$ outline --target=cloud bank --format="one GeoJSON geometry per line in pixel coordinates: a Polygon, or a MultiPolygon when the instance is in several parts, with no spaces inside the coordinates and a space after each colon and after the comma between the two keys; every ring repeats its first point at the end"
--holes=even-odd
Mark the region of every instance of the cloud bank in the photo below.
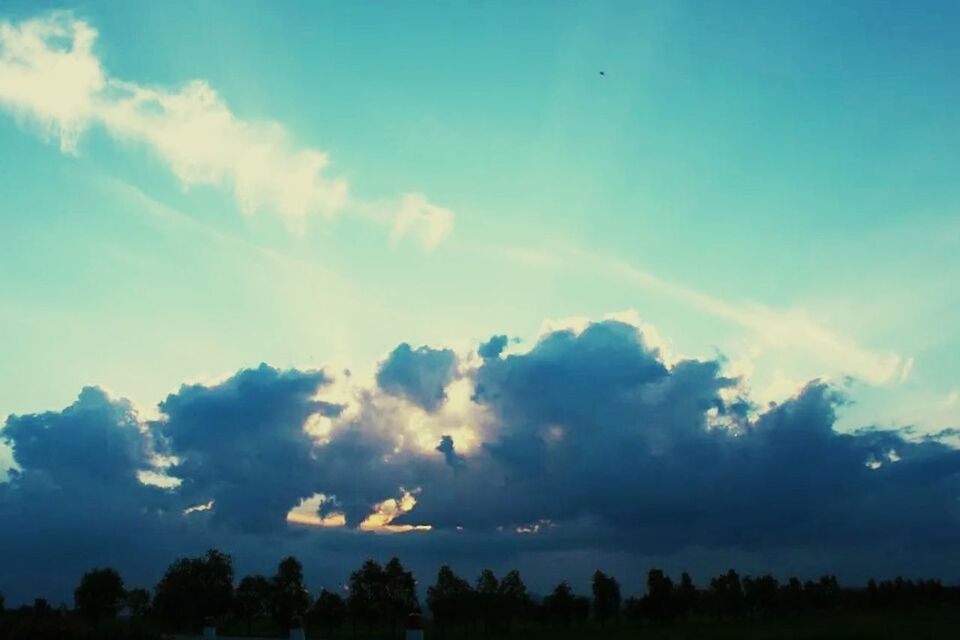
{"type": "MultiPolygon", "coordinates": [[[[470,353],[401,344],[381,362],[375,379],[367,384],[323,371],[277,370],[266,365],[240,371],[215,385],[185,385],[159,403],[160,420],[143,421],[131,405],[96,388],[83,389],[75,403],[60,411],[9,417],[0,435],[11,447],[17,467],[0,487],[0,551],[13,561],[1,587],[14,599],[70,588],[75,573],[95,564],[110,564],[153,580],[172,556],[215,545],[237,554],[242,566],[269,566],[281,549],[322,563],[334,574],[364,556],[400,552],[431,573],[442,562],[537,565],[536,559],[614,554],[623,568],[637,558],[673,557],[695,571],[706,555],[726,561],[739,555],[760,554],[786,571],[801,571],[813,558],[857,558],[846,569],[861,576],[901,570],[890,550],[916,558],[933,557],[943,578],[960,576],[960,558],[954,543],[960,533],[960,451],[934,438],[910,439],[903,432],[867,428],[842,434],[833,427],[845,400],[840,391],[816,379],[782,404],[758,408],[745,394],[745,381],[724,375],[722,361],[690,359],[668,362],[635,324],[609,320],[546,333],[524,352],[499,335],[470,353]]],[[[546,579],[569,577],[550,573],[546,560],[539,563],[546,579]]]]}
{"type": "MultiPolygon", "coordinates": [[[[350,205],[347,180],[329,175],[330,156],[321,150],[297,146],[282,126],[273,122],[240,119],[205,80],[193,80],[176,89],[149,87],[111,76],[93,50],[99,33],[92,26],[64,11],[18,23],[0,22],[0,104],[25,122],[33,124],[45,138],[57,140],[64,153],[76,154],[81,133],[94,126],[101,126],[112,138],[145,146],[168,167],[184,187],[207,185],[231,190],[241,211],[247,214],[262,210],[278,214],[294,229],[301,230],[310,215],[332,216],[350,205]]],[[[428,250],[439,243],[452,231],[453,212],[432,203],[423,194],[413,193],[400,196],[387,216],[394,240],[410,234],[428,250]]]]}

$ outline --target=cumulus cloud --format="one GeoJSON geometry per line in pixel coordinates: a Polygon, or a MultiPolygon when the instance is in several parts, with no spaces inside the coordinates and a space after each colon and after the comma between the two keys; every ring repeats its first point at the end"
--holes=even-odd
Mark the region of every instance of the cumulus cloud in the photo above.
{"type": "Polygon", "coordinates": [[[454,377],[456,360],[454,352],[448,349],[434,349],[424,346],[414,349],[408,343],[401,343],[381,365],[376,377],[378,385],[386,392],[404,397],[428,411],[434,411],[446,398],[445,388],[454,377]]]}
{"type": "MultiPolygon", "coordinates": [[[[71,570],[106,562],[156,577],[173,555],[212,545],[226,548],[251,567],[279,549],[324,563],[318,549],[337,549],[336,562],[353,563],[379,549],[411,558],[431,572],[441,562],[500,561],[528,567],[538,559],[616,554],[627,567],[651,557],[670,557],[692,571],[737,557],[764,557],[764,570],[795,571],[812,557],[842,559],[856,576],[902,570],[895,557],[936,558],[937,571],[960,571],[960,555],[951,550],[960,531],[960,452],[937,437],[911,439],[904,432],[869,428],[840,433],[834,424],[846,401],[838,389],[814,379],[786,402],[762,408],[747,398],[745,381],[724,375],[720,360],[684,359],[668,362],[635,324],[609,319],[544,334],[530,349],[503,354],[501,338],[482,345],[486,357],[401,344],[381,365],[376,384],[341,393],[338,403],[323,400],[335,385],[323,371],[279,371],[263,364],[209,385],[186,385],[159,403],[159,420],[143,423],[129,404],[90,387],[64,411],[9,417],[0,435],[11,447],[18,469],[0,489],[1,549],[25,557],[43,557],[52,547],[68,550],[71,570]],[[139,482],[144,470],[177,480],[162,487],[139,482]],[[134,549],[129,536],[150,546],[134,549]]],[[[4,573],[32,588],[60,588],[37,564],[23,562],[4,573]]]]}
{"type": "Polygon", "coordinates": [[[529,528],[529,523],[549,521],[561,528],[586,526],[614,546],[668,550],[686,546],[761,548],[778,545],[916,544],[942,544],[960,524],[956,498],[960,493],[960,452],[937,442],[911,442],[898,432],[880,430],[840,433],[835,430],[836,412],[845,402],[840,392],[824,383],[812,381],[790,400],[761,412],[736,391],[740,381],[723,376],[719,361],[682,360],[668,368],[631,325],[609,320],[577,331],[547,333],[530,352],[484,362],[475,373],[476,400],[494,411],[502,428],[470,463],[471,477],[461,475],[421,494],[418,517],[439,527],[465,523],[478,527],[529,528]]]}
{"type": "Polygon", "coordinates": [[[265,531],[283,527],[285,516],[292,506],[315,493],[315,462],[312,456],[313,441],[303,427],[311,416],[336,416],[340,410],[338,406],[313,399],[319,389],[329,381],[320,371],[281,371],[262,365],[256,369],[244,370],[220,384],[209,386],[197,385],[185,386],[159,404],[163,419],[155,425],[169,452],[179,460],[167,473],[182,480],[178,491],[188,503],[204,504],[213,499],[216,508],[211,510],[212,517],[247,531],[265,531]]]}
{"type": "Polygon", "coordinates": [[[24,601],[42,593],[65,598],[75,584],[78,574],[93,565],[115,561],[133,569],[145,561],[157,562],[157,557],[143,549],[156,550],[157,554],[170,552],[175,536],[165,515],[177,502],[168,491],[140,482],[139,472],[154,469],[151,436],[128,401],[112,398],[101,388],[84,388],[75,402],[61,411],[8,417],[0,436],[11,448],[17,468],[9,472],[9,481],[0,485],[0,550],[4,567],[1,590],[24,601]]]}
{"type": "Polygon", "coordinates": [[[486,342],[481,344],[478,348],[478,354],[481,358],[486,359],[498,358],[508,344],[508,339],[506,335],[497,335],[492,337],[486,342]]]}
{"type": "MultiPolygon", "coordinates": [[[[239,118],[205,80],[193,80],[176,89],[149,87],[110,76],[93,49],[99,34],[91,25],[63,11],[18,23],[0,22],[0,103],[24,121],[36,124],[44,136],[56,138],[64,152],[76,153],[79,136],[89,127],[100,126],[116,139],[144,145],[170,169],[184,187],[207,185],[231,190],[241,211],[248,213],[262,210],[280,214],[292,228],[301,230],[311,214],[331,216],[348,206],[348,183],[342,178],[329,176],[329,154],[316,149],[298,146],[279,123],[239,118]]],[[[425,248],[433,248],[449,234],[453,224],[453,212],[432,203],[422,194],[404,194],[398,208],[387,216],[395,239],[409,234],[417,237],[425,248]]]]}
{"type": "Polygon", "coordinates": [[[135,411],[128,401],[112,401],[102,389],[88,386],[81,391],[77,400],[61,412],[52,412],[8,418],[2,435],[12,448],[13,454],[22,471],[13,473],[18,478],[42,476],[59,487],[69,489],[75,482],[118,483],[137,483],[137,471],[148,469],[150,456],[149,442],[140,429],[140,424],[135,411]]]}

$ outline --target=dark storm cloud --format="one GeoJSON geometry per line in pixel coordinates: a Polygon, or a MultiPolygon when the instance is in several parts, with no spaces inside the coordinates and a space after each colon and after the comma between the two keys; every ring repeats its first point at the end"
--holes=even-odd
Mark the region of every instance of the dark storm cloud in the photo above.
{"type": "Polygon", "coordinates": [[[343,407],[315,399],[331,382],[323,371],[281,371],[262,365],[255,369],[243,370],[219,384],[185,386],[158,405],[165,417],[154,425],[169,453],[180,459],[166,473],[182,481],[176,493],[185,506],[214,502],[214,507],[207,516],[218,527],[247,534],[275,532],[286,528],[286,514],[302,500],[321,492],[332,499],[320,509],[323,516],[334,510],[344,514],[350,527],[358,526],[381,500],[398,497],[401,485],[413,486],[415,472],[423,465],[403,455],[393,455],[396,444],[390,432],[379,426],[390,418],[380,414],[364,394],[357,418],[340,423],[333,437],[318,443],[304,426],[313,417],[337,418],[343,407]]]}
{"type": "Polygon", "coordinates": [[[456,359],[454,352],[448,349],[437,350],[424,346],[413,350],[409,344],[401,343],[381,365],[377,375],[377,382],[381,389],[389,393],[402,396],[429,411],[435,410],[446,398],[444,388],[454,379],[456,359]]]}
{"type": "Polygon", "coordinates": [[[73,404],[62,411],[9,417],[0,435],[12,448],[15,459],[25,474],[45,476],[52,482],[64,488],[75,482],[121,483],[135,481],[137,471],[149,467],[147,442],[140,430],[137,416],[128,402],[113,402],[101,388],[85,387],[73,404]]]}
{"type": "Polygon", "coordinates": [[[315,492],[316,476],[313,442],[304,429],[305,422],[311,415],[337,416],[339,407],[313,399],[320,388],[328,382],[324,373],[317,371],[279,371],[266,365],[254,369],[244,370],[217,386],[192,385],[183,387],[160,403],[160,409],[166,417],[156,425],[168,448],[180,461],[169,470],[169,474],[182,480],[178,494],[195,503],[215,502],[214,518],[247,531],[263,531],[283,527],[285,515],[300,499],[310,497],[315,492]]]}
{"type": "MultiPolygon", "coordinates": [[[[901,571],[917,558],[960,576],[960,555],[951,549],[960,533],[960,452],[934,438],[907,438],[904,432],[874,429],[840,433],[834,425],[845,398],[832,386],[814,380],[789,401],[758,411],[716,360],[684,360],[668,366],[633,325],[610,321],[592,324],[582,331],[549,333],[526,353],[502,356],[503,341],[495,339],[481,347],[482,362],[467,373],[475,407],[486,416],[476,424],[478,445],[462,451],[448,434],[422,450],[405,442],[409,407],[382,394],[401,395],[440,418],[446,409],[444,390],[456,377],[454,352],[400,345],[379,368],[377,387],[360,391],[348,411],[321,399],[332,381],[322,371],[280,371],[264,365],[240,372],[218,384],[185,386],[159,404],[161,419],[143,424],[130,404],[89,387],[64,411],[9,417],[0,435],[11,447],[18,468],[0,488],[0,552],[4,556],[7,599],[69,592],[82,569],[111,563],[138,580],[154,580],[173,557],[217,545],[236,554],[240,570],[267,570],[282,553],[294,553],[342,577],[365,556],[397,552],[428,573],[441,563],[537,566],[538,558],[554,567],[559,557],[586,564],[614,555],[622,567],[665,558],[680,568],[725,566],[729,557],[753,558],[763,570],[793,571],[819,557],[857,575],[901,571]],[[430,533],[373,536],[354,530],[382,500],[399,497],[403,489],[416,492],[417,506],[394,523],[432,524],[430,533]],[[348,529],[310,530],[286,525],[286,513],[317,492],[330,497],[319,511],[345,513],[348,529]],[[168,490],[140,483],[138,473],[154,469],[155,452],[178,459],[165,472],[181,482],[168,490]],[[212,510],[184,515],[184,508],[212,501],[212,510]]],[[[543,569],[544,581],[568,577],[543,569]]]]}
{"type": "Polygon", "coordinates": [[[80,572],[96,564],[121,561],[129,568],[143,561],[158,562],[152,551],[163,551],[168,527],[164,514],[171,506],[172,495],[156,487],[145,485],[138,480],[138,472],[151,470],[151,443],[129,402],[112,399],[100,388],[83,388],[77,400],[62,411],[9,417],[0,435],[11,447],[17,468],[0,488],[0,563],[3,567],[1,590],[13,598],[27,599],[39,595],[67,597],[80,572]]]}
{"type": "Polygon", "coordinates": [[[670,550],[689,545],[753,548],[778,545],[863,544],[878,541],[900,544],[941,544],[960,533],[960,451],[934,441],[911,442],[895,431],[866,430],[848,435],[835,431],[836,410],[845,400],[828,385],[814,381],[792,399],[748,420],[749,403],[732,392],[737,381],[721,376],[718,361],[682,361],[668,369],[632,326],[614,322],[593,324],[581,333],[559,332],[546,336],[528,353],[485,362],[476,373],[476,401],[492,409],[501,425],[498,435],[484,443],[484,454],[470,460],[470,471],[424,489],[415,516],[436,526],[519,527],[549,519],[555,532],[577,526],[613,546],[651,550],[670,550]]]}

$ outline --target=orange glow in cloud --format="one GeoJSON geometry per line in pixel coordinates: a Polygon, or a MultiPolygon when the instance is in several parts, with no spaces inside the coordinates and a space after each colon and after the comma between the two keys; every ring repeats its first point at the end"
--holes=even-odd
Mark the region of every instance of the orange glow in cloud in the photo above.
{"type": "MultiPolygon", "coordinates": [[[[359,530],[380,533],[403,533],[413,531],[427,531],[433,528],[429,525],[397,525],[391,524],[393,520],[413,509],[416,504],[416,499],[411,491],[402,490],[402,495],[399,499],[389,498],[375,505],[373,512],[359,526],[359,530]]],[[[322,494],[317,494],[309,498],[301,501],[299,505],[288,512],[285,520],[291,524],[315,527],[334,528],[346,526],[346,518],[342,512],[333,512],[321,517],[319,508],[330,498],[322,494]]]]}
{"type": "Polygon", "coordinates": [[[288,523],[310,526],[335,528],[346,526],[346,519],[344,514],[338,512],[322,517],[315,513],[309,514],[293,511],[288,514],[286,519],[288,523]]]}
{"type": "Polygon", "coordinates": [[[433,528],[429,525],[394,525],[390,523],[398,517],[411,511],[415,507],[417,500],[411,492],[403,490],[403,495],[399,500],[391,498],[377,504],[373,512],[361,523],[359,528],[364,531],[395,533],[403,533],[413,531],[428,531],[433,528]]]}
{"type": "Polygon", "coordinates": [[[288,523],[307,526],[333,528],[346,526],[346,519],[344,513],[334,512],[323,516],[319,515],[319,507],[329,498],[322,494],[317,494],[309,498],[301,501],[299,505],[289,511],[285,519],[288,523]]]}

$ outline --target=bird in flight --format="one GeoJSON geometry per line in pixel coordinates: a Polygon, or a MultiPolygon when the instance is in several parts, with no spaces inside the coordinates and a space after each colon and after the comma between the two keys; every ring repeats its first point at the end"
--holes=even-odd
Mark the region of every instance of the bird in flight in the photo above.
{"type": "Polygon", "coordinates": [[[599,71],[599,75],[605,77],[605,71],[599,71]]]}

